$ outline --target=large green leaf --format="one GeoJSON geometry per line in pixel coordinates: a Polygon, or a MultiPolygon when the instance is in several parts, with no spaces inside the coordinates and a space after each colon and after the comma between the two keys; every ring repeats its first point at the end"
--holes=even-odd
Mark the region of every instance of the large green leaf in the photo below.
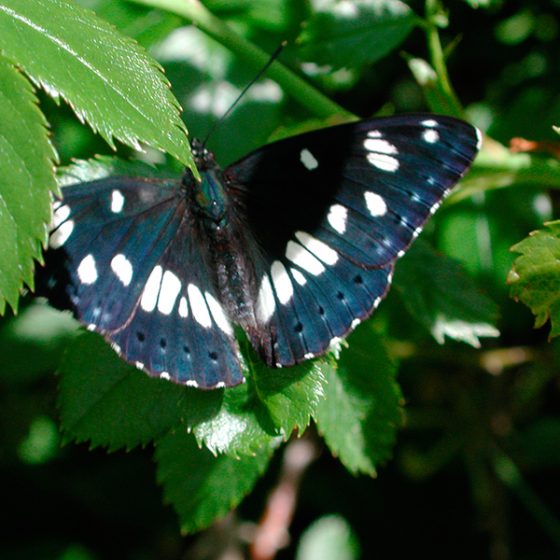
{"type": "Polygon", "coordinates": [[[339,457],[342,462],[351,472],[375,475],[377,465],[390,457],[397,430],[402,420],[402,396],[398,385],[395,380],[395,366],[388,356],[380,339],[369,330],[366,324],[355,331],[348,339],[349,346],[341,352],[338,369],[327,375],[326,398],[319,403],[315,416],[319,430],[333,454],[339,457]]]}
{"type": "Polygon", "coordinates": [[[130,449],[138,445],[143,445],[164,436],[182,421],[187,428],[213,414],[219,407],[223,395],[222,391],[205,392],[177,385],[164,380],[153,379],[117,357],[114,351],[96,334],[84,332],[69,345],[59,371],[61,375],[59,401],[62,428],[67,439],[78,441],[90,441],[92,446],[104,446],[111,450],[122,448],[130,449]]]}
{"type": "Polygon", "coordinates": [[[215,458],[208,450],[198,448],[194,437],[183,430],[178,430],[157,442],[155,455],[158,471],[158,481],[163,485],[165,499],[173,505],[179,517],[181,530],[186,533],[202,529],[209,526],[215,519],[223,516],[240,503],[243,497],[251,491],[255,483],[267,466],[271,455],[271,449],[266,449],[253,456],[239,460],[223,455],[215,458]]]}
{"type": "Polygon", "coordinates": [[[298,40],[301,45],[301,56],[306,60],[335,67],[352,67],[375,62],[397,47],[407,36],[416,24],[419,19],[406,4],[398,0],[315,0],[316,11],[313,17],[307,22],[298,40]]]}
{"type": "Polygon", "coordinates": [[[508,276],[508,283],[511,287],[511,295],[516,299],[520,300],[530,308],[535,316],[535,327],[542,327],[550,317],[551,323],[550,337],[560,336],[560,220],[545,224],[546,228],[531,233],[529,237],[512,247],[512,251],[522,254],[516,259],[508,276]]]}
{"type": "Polygon", "coordinates": [[[479,290],[474,280],[465,273],[457,262],[435,251],[428,243],[418,240],[396,267],[394,285],[408,311],[427,329],[440,344],[444,343],[446,337],[465,342],[475,347],[480,347],[480,337],[495,337],[500,335],[495,325],[498,313],[496,304],[479,290]]]}
{"type": "Polygon", "coordinates": [[[60,96],[68,101],[80,119],[84,120],[112,146],[114,137],[130,146],[138,148],[141,141],[168,152],[190,167],[193,167],[185,127],[180,117],[178,103],[171,93],[160,66],[134,41],[118,33],[114,28],[90,11],[68,0],[0,0],[0,51],[13,62],[17,64],[55,100],[60,96]]]}
{"type": "MultiPolygon", "coordinates": [[[[4,312],[6,302],[15,308],[23,283],[33,286],[33,259],[41,259],[41,246],[46,240],[46,225],[50,216],[50,193],[57,190],[54,174],[54,165],[56,154],[49,140],[45,120],[39,109],[31,86],[24,76],[0,56],[0,166],[0,313],[4,312]]],[[[0,43],[4,34],[0,30],[0,43]]]]}

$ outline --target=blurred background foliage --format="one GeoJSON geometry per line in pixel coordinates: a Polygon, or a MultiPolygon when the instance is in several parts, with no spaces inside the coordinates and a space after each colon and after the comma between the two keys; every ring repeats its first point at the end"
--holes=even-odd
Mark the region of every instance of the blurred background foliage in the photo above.
{"type": "MultiPolygon", "coordinates": [[[[532,155],[536,172],[515,174],[515,161],[505,149],[515,136],[538,142],[545,152],[559,140],[551,126],[560,124],[559,0],[465,0],[438,4],[433,1],[408,3],[419,18],[427,11],[437,23],[452,91],[442,92],[431,83],[434,45],[416,16],[387,33],[387,52],[373,60],[367,48],[323,49],[320,34],[332,24],[325,15],[332,0],[206,0],[202,3],[240,36],[270,53],[286,38],[289,42],[280,59],[346,110],[361,117],[421,110],[460,110],[490,138],[478,164],[464,182],[465,196],[452,196],[423,234],[437,249],[459,261],[499,310],[499,338],[486,339],[478,349],[449,339],[443,347],[422,326],[422,317],[407,313],[406,280],[399,281],[399,266],[393,291],[372,320],[373,329],[387,334],[390,354],[399,362],[398,379],[406,402],[405,419],[390,461],[378,470],[378,477],[352,476],[322,446],[311,427],[307,437],[316,454],[302,476],[289,538],[276,557],[303,560],[368,558],[425,554],[433,558],[552,559],[560,556],[560,348],[558,340],[547,341],[549,326],[535,330],[530,310],[510,298],[506,279],[516,256],[509,249],[558,213],[558,181],[541,169],[550,153],[532,155]]],[[[181,537],[175,512],[163,504],[150,449],[108,453],[82,444],[62,444],[58,426],[56,371],[62,354],[76,332],[75,323],[65,315],[25,301],[17,317],[5,316],[0,322],[0,464],[3,518],[0,557],[14,559],[40,558],[61,560],[242,558],[265,508],[267,497],[286,471],[286,451],[277,452],[269,469],[240,508],[203,533],[181,537]]],[[[203,137],[256,72],[255,66],[177,14],[155,8],[157,1],[79,0],[142,45],[164,66],[192,137],[203,137]]],[[[338,120],[317,118],[267,77],[254,86],[211,138],[210,146],[223,166],[269,140],[338,120]]],[[[71,109],[38,92],[62,164],[99,154],[113,155],[111,147],[76,119],[71,109]]],[[[162,163],[164,155],[149,149],[143,159],[162,163]]],[[[133,150],[119,144],[119,156],[132,156],[133,150]]],[[[359,23],[361,15],[350,10],[345,19],[359,23]]],[[[372,27],[370,41],[386,31],[372,27]]],[[[408,278],[422,267],[408,264],[408,278]]],[[[360,7],[361,1],[337,3],[360,7]]],[[[441,282],[455,280],[450,272],[441,282]]]]}

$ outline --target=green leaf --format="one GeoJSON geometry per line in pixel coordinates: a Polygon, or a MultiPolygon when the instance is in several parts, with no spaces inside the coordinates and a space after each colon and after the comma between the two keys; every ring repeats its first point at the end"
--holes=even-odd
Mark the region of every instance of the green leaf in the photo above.
{"type": "Polygon", "coordinates": [[[61,373],[59,403],[62,428],[67,439],[91,442],[92,447],[105,446],[111,451],[121,448],[130,449],[138,445],[144,445],[155,439],[163,437],[170,429],[182,422],[187,428],[213,414],[219,407],[223,395],[222,391],[205,392],[177,385],[165,380],[153,379],[121,360],[99,335],[85,331],[69,345],[60,368],[61,373]]]}
{"type": "Polygon", "coordinates": [[[296,555],[296,560],[353,560],[360,558],[360,547],[356,536],[351,527],[345,519],[338,515],[330,515],[322,517],[314,522],[306,529],[301,538],[296,555]]]}
{"type": "Polygon", "coordinates": [[[397,430],[402,420],[402,396],[398,385],[395,380],[395,366],[388,356],[381,340],[364,325],[356,330],[348,339],[348,347],[341,352],[337,373],[333,370],[327,377],[326,398],[320,402],[315,415],[318,428],[330,449],[352,473],[376,474],[376,466],[390,457],[397,430]]]}
{"type": "Polygon", "coordinates": [[[535,328],[543,326],[550,317],[551,323],[550,337],[560,336],[560,220],[544,224],[547,228],[530,233],[529,237],[513,246],[511,250],[521,254],[515,261],[508,277],[507,281],[511,288],[511,295],[515,300],[520,300],[529,307],[535,316],[535,328]]]}
{"type": "Polygon", "coordinates": [[[193,430],[199,445],[204,445],[212,454],[226,454],[236,459],[242,456],[251,456],[262,451],[263,448],[269,448],[280,443],[283,434],[269,422],[262,420],[263,415],[257,413],[260,405],[249,379],[245,384],[226,390],[219,411],[214,415],[196,425],[193,430]]]}
{"type": "MultiPolygon", "coordinates": [[[[16,310],[20,290],[23,284],[33,287],[33,260],[41,258],[41,245],[46,242],[46,224],[50,218],[50,208],[51,192],[57,192],[54,174],[54,165],[57,155],[49,140],[44,116],[37,107],[37,100],[29,83],[24,76],[4,59],[0,57],[0,163],[0,313],[4,313],[6,302],[16,310]]],[[[0,44],[4,33],[0,32],[0,44]]]]}
{"type": "Polygon", "coordinates": [[[271,450],[267,449],[252,457],[244,457],[241,461],[225,455],[214,457],[208,450],[198,448],[194,437],[183,430],[178,430],[157,442],[155,454],[158,480],[163,486],[165,499],[172,504],[179,517],[181,529],[185,534],[206,528],[216,519],[223,516],[240,503],[244,496],[250,492],[258,478],[263,474],[271,456],[271,450]]]}
{"type": "Polygon", "coordinates": [[[496,337],[500,334],[495,325],[498,313],[497,306],[489,297],[480,292],[474,280],[466,274],[458,263],[442,254],[438,254],[428,243],[418,240],[396,267],[394,286],[408,312],[427,329],[440,344],[444,343],[446,337],[465,342],[476,348],[480,347],[480,337],[496,337]]]}
{"type": "Polygon", "coordinates": [[[315,0],[316,10],[314,16],[310,18],[298,40],[301,45],[301,55],[303,59],[322,64],[328,64],[336,68],[343,67],[353,67],[373,63],[386,55],[394,49],[403,41],[418,22],[418,18],[406,4],[397,0],[315,0]]]}
{"type": "Polygon", "coordinates": [[[332,372],[333,366],[325,359],[319,359],[293,367],[280,369],[267,368],[263,365],[259,365],[253,375],[256,392],[261,405],[266,411],[267,416],[283,435],[286,440],[295,428],[301,435],[308,426],[312,416],[324,395],[326,381],[325,372],[332,372]]]}
{"type": "Polygon", "coordinates": [[[169,153],[194,170],[185,126],[180,118],[178,103],[171,93],[160,66],[133,40],[120,34],[110,25],[88,10],[66,0],[0,0],[0,51],[13,62],[17,64],[55,100],[60,96],[67,100],[80,119],[84,120],[113,147],[113,138],[138,149],[140,140],[169,153]]]}

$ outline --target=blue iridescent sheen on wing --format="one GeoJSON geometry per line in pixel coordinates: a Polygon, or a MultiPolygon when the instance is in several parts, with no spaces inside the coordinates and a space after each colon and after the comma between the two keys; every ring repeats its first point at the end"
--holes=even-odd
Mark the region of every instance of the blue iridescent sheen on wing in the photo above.
{"type": "Polygon", "coordinates": [[[457,119],[432,115],[409,115],[358,122],[316,131],[273,143],[252,153],[222,172],[209,151],[193,140],[193,153],[203,181],[197,182],[187,169],[181,181],[120,177],[65,187],[63,201],[56,202],[46,266],[37,273],[38,292],[62,309],[69,309],[90,329],[100,332],[123,358],[153,375],[205,389],[235,385],[243,381],[243,368],[234,335],[234,325],[241,327],[269,366],[289,366],[321,354],[336,346],[340,339],[374,311],[389,289],[396,260],[403,254],[448,193],[467,170],[478,151],[480,139],[476,129],[457,119]]]}

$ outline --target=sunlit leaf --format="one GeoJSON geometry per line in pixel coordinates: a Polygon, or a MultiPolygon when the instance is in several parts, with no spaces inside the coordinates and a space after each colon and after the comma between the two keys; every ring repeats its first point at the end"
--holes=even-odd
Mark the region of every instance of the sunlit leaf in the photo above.
{"type": "MultiPolygon", "coordinates": [[[[46,240],[46,225],[50,217],[50,194],[57,191],[54,175],[54,165],[57,156],[49,140],[44,116],[39,110],[31,85],[24,76],[4,59],[0,57],[0,168],[0,313],[4,312],[6,302],[16,309],[20,290],[24,283],[32,287],[34,259],[41,259],[41,246],[46,240]]],[[[0,46],[5,32],[0,30],[0,46]]],[[[2,13],[0,3],[0,19],[2,13]]]]}
{"type": "Polygon", "coordinates": [[[535,316],[535,327],[542,327],[550,318],[551,322],[550,338],[560,335],[560,221],[545,223],[546,228],[531,233],[529,237],[512,247],[512,251],[522,254],[515,261],[508,277],[512,297],[521,301],[529,307],[535,316]]]}
{"type": "Polygon", "coordinates": [[[138,149],[140,141],[172,154],[186,165],[193,166],[185,127],[180,117],[178,103],[170,92],[169,85],[158,64],[133,40],[121,34],[91,11],[67,0],[0,0],[0,49],[6,57],[19,66],[54,99],[61,97],[68,101],[80,119],[84,120],[112,146],[113,138],[138,149]]]}
{"type": "Polygon", "coordinates": [[[296,555],[296,560],[353,560],[360,558],[360,547],[356,536],[351,527],[345,519],[337,515],[330,515],[322,517],[311,524],[302,535],[299,544],[296,555]]]}

